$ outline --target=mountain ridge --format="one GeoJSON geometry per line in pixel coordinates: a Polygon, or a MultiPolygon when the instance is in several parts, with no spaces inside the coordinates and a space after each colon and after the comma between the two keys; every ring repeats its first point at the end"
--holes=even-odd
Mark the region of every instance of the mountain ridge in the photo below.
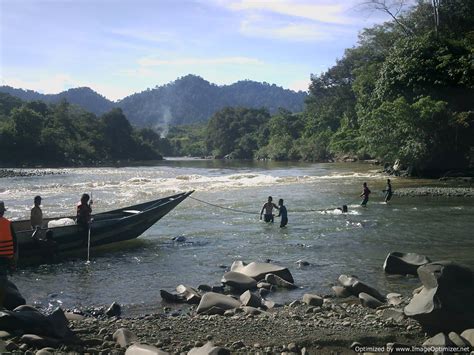
{"type": "Polygon", "coordinates": [[[122,109],[132,124],[144,127],[161,127],[171,125],[192,124],[206,121],[216,112],[226,106],[237,106],[253,108],[266,108],[272,113],[276,112],[280,107],[293,112],[299,112],[303,110],[306,93],[283,88],[274,84],[249,80],[241,80],[229,85],[218,85],[210,82],[199,76],[188,74],[169,83],[129,95],[120,100],[112,101],[88,87],[73,88],[56,94],[42,94],[32,90],[15,88],[8,86],[0,86],[0,91],[27,101],[41,100],[50,103],[56,103],[64,99],[98,115],[104,114],[116,106],[122,109]]]}

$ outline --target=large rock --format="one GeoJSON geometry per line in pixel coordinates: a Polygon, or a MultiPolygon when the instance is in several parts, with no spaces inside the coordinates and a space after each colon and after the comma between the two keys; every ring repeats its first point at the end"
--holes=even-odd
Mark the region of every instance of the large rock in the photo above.
{"type": "Polygon", "coordinates": [[[346,288],[352,295],[358,297],[361,292],[365,293],[375,298],[381,302],[385,302],[386,298],[380,292],[374,288],[362,282],[355,277],[345,275],[341,275],[338,279],[342,286],[346,288]]]}
{"type": "Polygon", "coordinates": [[[204,294],[198,306],[196,311],[198,314],[203,313],[208,313],[213,307],[215,313],[217,309],[222,310],[222,314],[226,310],[241,307],[241,302],[229,296],[224,295],[212,292],[207,292],[209,293],[204,294]]]}
{"type": "Polygon", "coordinates": [[[302,300],[302,302],[310,306],[322,306],[324,301],[323,298],[317,295],[313,294],[304,294],[302,300]]]}
{"type": "Polygon", "coordinates": [[[140,344],[133,344],[126,349],[125,355],[169,355],[169,353],[150,345],[140,344]]]}
{"type": "Polygon", "coordinates": [[[379,301],[379,300],[364,292],[360,292],[358,296],[361,304],[366,307],[374,309],[379,307],[383,305],[383,303],[379,301]]]}
{"type": "Polygon", "coordinates": [[[40,336],[32,334],[25,334],[20,338],[20,342],[24,343],[30,346],[37,348],[51,347],[55,347],[59,345],[61,343],[58,339],[47,337],[40,336]]]}
{"type": "Polygon", "coordinates": [[[231,267],[231,271],[239,272],[252,278],[258,281],[264,279],[266,275],[271,273],[276,275],[288,282],[293,283],[295,282],[290,272],[287,268],[272,264],[268,263],[262,263],[252,262],[246,265],[241,261],[235,261],[231,267]]]}
{"type": "Polygon", "coordinates": [[[47,336],[67,340],[72,340],[75,338],[74,333],[68,328],[68,321],[65,316],[63,311],[59,308],[54,311],[51,315],[46,316],[36,309],[30,306],[21,306],[12,311],[0,311],[0,330],[12,331],[19,330],[23,331],[25,333],[47,336]]]}
{"type": "Polygon", "coordinates": [[[201,300],[201,296],[198,291],[191,287],[183,285],[178,285],[176,288],[177,293],[185,299],[187,303],[194,304],[199,304],[200,300],[201,300]]]}
{"type": "Polygon", "coordinates": [[[21,305],[25,305],[26,303],[25,299],[23,297],[14,283],[9,280],[8,280],[6,284],[6,292],[3,306],[8,310],[12,310],[21,305]]]}
{"type": "Polygon", "coordinates": [[[242,290],[251,290],[257,288],[257,281],[254,279],[246,275],[239,272],[231,271],[224,274],[221,281],[224,284],[235,289],[242,290]]]}
{"type": "Polygon", "coordinates": [[[119,345],[124,348],[129,346],[132,343],[138,340],[137,336],[132,332],[129,330],[125,328],[121,328],[114,332],[113,336],[113,340],[119,345]]]}
{"type": "Polygon", "coordinates": [[[105,314],[110,317],[117,316],[115,317],[119,317],[121,313],[121,307],[117,302],[113,302],[106,311],[105,314]]]}
{"type": "Polygon", "coordinates": [[[454,346],[454,345],[447,335],[442,333],[439,333],[434,336],[426,340],[422,345],[425,347],[430,347],[434,346],[435,347],[443,347],[454,346]]]}
{"type": "Polygon", "coordinates": [[[474,274],[470,269],[448,261],[443,261],[428,264],[418,268],[418,275],[423,286],[420,292],[415,294],[408,305],[403,309],[406,315],[413,318],[418,321],[425,331],[431,334],[442,332],[448,333],[451,331],[460,332],[469,328],[474,328],[474,274]]]}
{"type": "Polygon", "coordinates": [[[469,342],[472,347],[474,347],[474,329],[466,329],[461,333],[461,337],[465,339],[468,343],[469,342]]]}
{"type": "Polygon", "coordinates": [[[392,252],[388,254],[384,262],[383,267],[384,271],[388,274],[411,275],[417,275],[417,269],[421,266],[429,263],[430,261],[427,257],[419,254],[411,253],[392,252]]]}
{"type": "Polygon", "coordinates": [[[297,286],[290,282],[289,282],[275,274],[271,273],[270,273],[265,276],[265,281],[270,284],[275,286],[280,287],[291,289],[293,289],[297,288],[297,286]]]}
{"type": "Polygon", "coordinates": [[[212,342],[207,343],[201,347],[196,347],[191,349],[188,353],[188,355],[229,355],[230,351],[227,349],[220,347],[214,346],[212,342]]]}
{"type": "Polygon", "coordinates": [[[240,301],[243,306],[248,306],[257,308],[262,306],[262,299],[258,294],[250,292],[248,289],[247,291],[243,293],[240,297],[240,301]]]}

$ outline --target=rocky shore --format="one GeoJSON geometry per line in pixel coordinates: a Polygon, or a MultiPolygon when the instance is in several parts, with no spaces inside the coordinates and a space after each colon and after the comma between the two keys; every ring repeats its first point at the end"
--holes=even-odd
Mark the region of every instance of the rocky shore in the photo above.
{"type": "Polygon", "coordinates": [[[16,306],[24,302],[15,286],[11,286],[6,306],[14,311],[0,310],[0,351],[15,353],[44,355],[57,353],[122,354],[130,355],[151,354],[347,354],[361,353],[366,354],[389,353],[388,349],[417,347],[426,353],[432,353],[441,347],[457,349],[459,353],[469,353],[474,345],[474,308],[472,301],[474,294],[474,275],[471,270],[451,262],[430,262],[429,258],[416,254],[395,252],[388,255],[383,266],[384,273],[401,275],[417,273],[422,286],[414,290],[412,296],[405,298],[396,293],[384,294],[353,276],[341,275],[329,295],[305,294],[302,298],[283,305],[275,304],[271,299],[271,293],[296,287],[289,269],[267,263],[245,263],[237,261],[223,277],[219,286],[200,285],[196,288],[180,285],[172,292],[161,290],[162,306],[156,313],[130,318],[121,318],[121,306],[115,303],[109,307],[84,310],[57,310],[46,316],[32,306],[16,306]]]}
{"type": "Polygon", "coordinates": [[[474,187],[412,187],[408,188],[400,188],[394,191],[394,195],[398,196],[411,197],[427,196],[440,197],[474,197],[474,187]]]}
{"type": "Polygon", "coordinates": [[[50,175],[61,175],[67,173],[64,171],[44,169],[0,169],[0,178],[19,177],[45,176],[50,175]]]}

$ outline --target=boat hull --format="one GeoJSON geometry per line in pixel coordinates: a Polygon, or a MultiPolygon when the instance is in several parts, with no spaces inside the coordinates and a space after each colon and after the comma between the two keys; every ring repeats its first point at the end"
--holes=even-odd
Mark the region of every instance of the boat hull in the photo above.
{"type": "MultiPolygon", "coordinates": [[[[103,245],[124,241],[137,238],[189,196],[192,191],[128,207],[94,215],[90,228],[90,238],[91,248],[103,245]]],[[[60,256],[66,252],[79,251],[87,248],[89,230],[77,224],[49,228],[53,235],[54,244],[32,238],[33,230],[24,228],[29,224],[29,221],[14,221],[13,225],[17,238],[19,252],[18,257],[19,262],[34,258],[49,257],[52,253],[51,248],[54,248],[54,253],[60,256]]],[[[36,235],[44,236],[48,227],[43,227],[36,235]]]]}

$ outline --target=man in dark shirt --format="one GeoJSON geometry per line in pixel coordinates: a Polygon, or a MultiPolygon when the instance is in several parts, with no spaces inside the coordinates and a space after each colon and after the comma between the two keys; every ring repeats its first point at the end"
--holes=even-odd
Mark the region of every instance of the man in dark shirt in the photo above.
{"type": "Polygon", "coordinates": [[[82,226],[84,231],[84,235],[83,244],[87,244],[91,219],[92,211],[91,206],[93,202],[88,194],[83,194],[80,202],[77,206],[76,223],[81,226],[82,226]]]}
{"type": "Polygon", "coordinates": [[[364,182],[363,185],[363,191],[360,196],[361,197],[363,197],[363,202],[362,200],[361,206],[366,207],[367,203],[369,199],[369,195],[371,192],[369,188],[368,187],[366,182],[364,182]]]}
{"type": "Polygon", "coordinates": [[[385,190],[382,191],[385,193],[385,197],[384,199],[385,203],[388,203],[391,199],[393,194],[392,189],[391,183],[390,179],[387,179],[387,185],[385,190]]]}
{"type": "Polygon", "coordinates": [[[279,199],[278,206],[279,204],[279,212],[278,216],[281,217],[280,228],[281,228],[285,227],[288,223],[287,210],[285,206],[283,205],[284,201],[283,199],[279,199]]]}

